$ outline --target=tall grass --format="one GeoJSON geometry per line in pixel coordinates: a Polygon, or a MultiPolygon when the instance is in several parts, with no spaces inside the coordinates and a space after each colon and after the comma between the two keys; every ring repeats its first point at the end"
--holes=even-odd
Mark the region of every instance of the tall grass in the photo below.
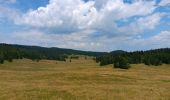
{"type": "Polygon", "coordinates": [[[170,65],[154,66],[149,67],[142,64],[138,65],[132,65],[132,68],[128,70],[115,69],[110,65],[103,67],[101,67],[92,60],[92,58],[87,58],[87,60],[83,57],[79,59],[72,59],[72,63],[68,61],[64,62],[56,61],[52,61],[44,60],[39,62],[35,62],[26,59],[22,60],[15,60],[11,63],[5,62],[5,64],[0,65],[0,100],[170,100],[170,65]]]}

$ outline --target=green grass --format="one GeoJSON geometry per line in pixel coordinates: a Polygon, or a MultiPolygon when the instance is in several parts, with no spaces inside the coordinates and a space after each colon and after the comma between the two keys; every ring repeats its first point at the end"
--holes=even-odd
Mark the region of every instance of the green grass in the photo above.
{"type": "Polygon", "coordinates": [[[116,69],[112,68],[112,64],[104,67],[101,67],[89,58],[86,61],[83,57],[77,60],[72,60],[72,62],[62,62],[56,61],[52,61],[44,60],[39,62],[35,62],[26,59],[22,60],[16,60],[12,63],[4,62],[6,63],[0,66],[0,100],[170,100],[170,65],[154,66],[146,66],[142,64],[137,65],[133,65],[129,70],[116,69]]]}

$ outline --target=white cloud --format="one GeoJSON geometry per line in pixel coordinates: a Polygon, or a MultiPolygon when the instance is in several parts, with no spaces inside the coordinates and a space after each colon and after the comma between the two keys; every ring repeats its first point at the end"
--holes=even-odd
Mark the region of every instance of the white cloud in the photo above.
{"type": "Polygon", "coordinates": [[[12,20],[12,21],[17,19],[18,17],[19,19],[20,13],[20,12],[15,9],[11,9],[7,7],[0,6],[0,19],[7,19],[12,20]]]}
{"type": "Polygon", "coordinates": [[[74,49],[89,50],[93,50],[91,51],[97,50],[98,52],[100,45],[100,44],[94,41],[90,38],[91,33],[93,33],[93,30],[87,30],[81,31],[81,35],[79,32],[75,33],[70,33],[70,35],[64,34],[48,34],[35,30],[30,30],[32,31],[24,32],[17,32],[13,34],[10,38],[10,41],[5,41],[8,43],[12,43],[14,42],[18,44],[31,45],[39,45],[48,47],[52,47],[69,48],[74,49]]]}
{"type": "Polygon", "coordinates": [[[121,0],[98,0],[85,2],[81,0],[50,0],[48,5],[45,7],[40,7],[36,10],[31,10],[24,14],[17,20],[15,20],[16,24],[23,25],[29,25],[29,26],[41,28],[45,29],[49,29],[55,30],[56,33],[63,33],[65,32],[70,33],[74,32],[88,29],[89,30],[95,30],[100,32],[107,33],[115,34],[117,32],[113,32],[113,30],[117,31],[118,34],[119,27],[117,27],[116,21],[125,19],[130,17],[137,16],[145,16],[152,13],[156,7],[155,6],[154,7],[155,3],[154,1],[149,1],[141,0],[137,2],[136,1],[131,4],[125,3],[121,0]]]}
{"type": "Polygon", "coordinates": [[[170,0],[161,0],[159,4],[161,6],[165,6],[170,4],[170,0]]]}
{"type": "Polygon", "coordinates": [[[127,41],[128,44],[125,44],[129,46],[129,48],[132,48],[129,50],[145,50],[152,49],[161,48],[165,48],[170,46],[170,31],[163,31],[155,35],[148,38],[140,38],[136,39],[138,38],[134,38],[132,39],[127,41]]]}
{"type": "Polygon", "coordinates": [[[158,34],[148,39],[147,38],[146,44],[154,46],[157,48],[165,47],[169,47],[170,45],[170,31],[163,31],[158,34]]]}
{"type": "Polygon", "coordinates": [[[96,38],[91,37],[92,30],[84,31],[80,33],[71,33],[70,35],[64,34],[47,34],[39,31],[33,30],[32,31],[24,32],[17,32],[13,34],[7,38],[6,35],[1,35],[0,40],[0,42],[11,43],[21,44],[26,45],[38,45],[48,47],[58,47],[63,48],[78,49],[82,50],[99,51],[103,51],[122,50],[126,50],[130,51],[137,50],[145,50],[157,48],[162,48],[169,47],[170,45],[170,31],[163,31],[159,33],[158,34],[145,39],[140,37],[130,37],[126,36],[114,37],[109,37],[103,36],[96,38]]]}
{"type": "Polygon", "coordinates": [[[154,29],[155,29],[156,26],[160,24],[160,21],[163,15],[164,17],[164,14],[160,13],[153,13],[155,14],[148,15],[148,16],[137,19],[137,21],[135,21],[124,27],[122,27],[120,28],[120,32],[127,33],[128,34],[129,33],[133,34],[131,33],[135,34],[139,33],[143,33],[144,30],[151,29],[149,30],[154,29]]]}
{"type": "Polygon", "coordinates": [[[146,39],[140,36],[146,30],[153,30],[160,24],[160,20],[166,15],[155,11],[156,8],[154,0],[133,0],[133,3],[124,3],[123,0],[93,0],[86,2],[79,0],[50,0],[48,4],[44,7],[40,7],[35,10],[30,10],[26,13],[22,14],[14,10],[2,7],[0,7],[0,15],[0,19],[3,19],[1,17],[7,17],[14,20],[17,25],[31,26],[32,31],[18,32],[15,33],[7,39],[3,39],[2,41],[6,41],[8,43],[13,43],[31,45],[38,45],[50,47],[52,46],[55,47],[69,48],[76,49],[98,51],[111,51],[116,49],[133,50],[148,49],[158,47],[170,46],[170,31],[164,31],[159,34],[146,39]],[[123,20],[127,20],[128,24],[124,24],[123,26],[118,26],[118,22],[123,20]],[[137,18],[132,21],[128,21],[133,17],[137,18]],[[69,34],[63,34],[67,32],[69,34]]]}
{"type": "Polygon", "coordinates": [[[170,31],[163,31],[155,35],[148,38],[134,37],[114,37],[110,38],[106,37],[103,37],[99,39],[101,41],[97,41],[101,44],[100,46],[103,50],[104,51],[121,50],[126,50],[130,51],[139,50],[146,50],[160,48],[165,48],[170,46],[170,31]]]}
{"type": "Polygon", "coordinates": [[[32,11],[30,11],[22,16],[22,17],[17,20],[16,23],[21,24],[32,25],[30,26],[37,27],[54,28],[59,31],[60,30],[61,32],[66,31],[72,31],[70,32],[84,28],[89,21],[89,16],[84,16],[86,15],[93,4],[93,2],[84,3],[83,1],[79,0],[50,0],[50,4],[49,4],[45,7],[40,7],[36,10],[32,11]]]}

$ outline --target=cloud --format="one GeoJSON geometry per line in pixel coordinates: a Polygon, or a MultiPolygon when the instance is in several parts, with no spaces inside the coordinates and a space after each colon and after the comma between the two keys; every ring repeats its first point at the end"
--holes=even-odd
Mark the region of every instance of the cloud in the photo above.
{"type": "Polygon", "coordinates": [[[62,32],[68,31],[69,32],[76,31],[85,27],[89,20],[89,16],[85,16],[86,14],[93,4],[93,2],[84,3],[84,1],[78,0],[50,0],[49,4],[45,7],[40,7],[36,10],[32,10],[25,14],[15,22],[18,24],[24,24],[29,25],[35,27],[46,28],[53,29],[55,28],[59,33],[62,32]]]}
{"type": "Polygon", "coordinates": [[[0,0],[0,4],[11,4],[16,3],[16,0],[0,0]]]}
{"type": "Polygon", "coordinates": [[[13,21],[17,19],[18,17],[19,19],[20,13],[18,10],[9,8],[7,7],[0,6],[0,19],[2,20],[3,19],[7,19],[13,21]]]}
{"type": "Polygon", "coordinates": [[[137,2],[136,1],[130,4],[131,3],[126,3],[122,0],[98,0],[85,2],[81,0],[50,0],[48,5],[45,7],[40,7],[36,10],[31,10],[24,14],[14,22],[19,25],[27,25],[33,27],[49,30],[52,30],[52,32],[57,33],[70,33],[79,31],[84,30],[94,30],[98,32],[114,34],[119,32],[119,27],[117,27],[117,25],[116,21],[126,19],[134,16],[138,16],[140,17],[148,15],[152,13],[155,9],[155,2],[153,1],[149,1],[141,0],[137,2]],[[117,32],[113,32],[114,29],[117,32]],[[135,10],[138,9],[138,11],[135,10]]]}
{"type": "Polygon", "coordinates": [[[131,42],[131,47],[137,48],[135,49],[134,50],[138,49],[136,50],[145,50],[152,49],[161,48],[165,48],[170,46],[170,31],[163,31],[155,35],[148,38],[143,39],[145,38],[133,39],[131,42]]]}
{"type": "Polygon", "coordinates": [[[93,50],[91,51],[97,50],[98,52],[100,44],[94,41],[90,36],[93,31],[91,30],[87,30],[81,31],[81,35],[79,32],[75,33],[70,33],[70,35],[64,34],[47,34],[43,32],[36,30],[31,30],[27,32],[23,31],[24,32],[18,32],[11,34],[13,35],[8,38],[8,41],[6,40],[7,43],[14,43],[14,42],[18,44],[31,45],[39,45],[47,47],[52,47],[69,48],[73,49],[88,50],[93,50]]]}
{"type": "MultiPolygon", "coordinates": [[[[143,37],[142,38],[142,34],[146,34],[145,31],[149,31],[156,30],[157,26],[159,26],[161,21],[165,16],[169,15],[156,10],[159,7],[154,0],[134,0],[130,3],[127,3],[122,0],[87,0],[86,2],[82,0],[49,0],[49,4],[44,7],[40,7],[34,10],[31,9],[26,12],[21,12],[17,10],[4,7],[0,7],[0,20],[6,18],[14,21],[14,24],[25,28],[24,31],[18,30],[18,32],[14,31],[7,39],[5,35],[1,41],[5,41],[7,43],[13,43],[31,45],[37,45],[49,47],[56,47],[78,49],[84,50],[101,51],[111,51],[116,49],[131,50],[135,50],[148,49],[152,48],[169,46],[170,41],[169,36],[170,32],[159,29],[160,33],[149,38],[143,37]],[[119,26],[123,21],[123,25],[119,26]]],[[[160,3],[161,5],[165,5],[165,3],[160,3]]]]}
{"type": "Polygon", "coordinates": [[[170,31],[163,31],[158,34],[148,39],[145,40],[148,40],[144,43],[150,45],[151,45],[155,48],[169,47],[170,45],[170,31]]]}
{"type": "Polygon", "coordinates": [[[132,34],[133,33],[134,34],[143,33],[143,31],[151,29],[149,30],[154,29],[155,29],[156,26],[160,24],[160,21],[163,15],[164,17],[164,14],[162,13],[155,13],[150,15],[149,15],[145,17],[140,18],[135,21],[124,27],[122,27],[120,28],[120,32],[127,33],[128,35],[128,33],[132,34]]]}
{"type": "Polygon", "coordinates": [[[170,5],[170,0],[161,0],[159,4],[161,6],[165,6],[170,5]]]}
{"type": "Polygon", "coordinates": [[[12,34],[9,36],[5,35],[1,35],[0,40],[0,42],[11,43],[21,44],[26,45],[36,45],[48,47],[54,47],[67,48],[83,50],[98,51],[103,51],[122,50],[126,50],[130,51],[139,50],[145,50],[158,48],[162,48],[169,47],[170,45],[170,31],[163,31],[155,35],[148,38],[136,37],[127,36],[113,37],[101,36],[97,38],[91,37],[91,36],[94,31],[90,30],[85,30],[80,32],[74,33],[70,33],[69,35],[65,34],[47,34],[43,32],[36,30],[32,30],[25,32],[26,31],[20,32],[16,32],[12,34]]]}
{"type": "MultiPolygon", "coordinates": [[[[123,37],[125,38],[119,37],[113,37],[110,39],[107,38],[109,37],[104,36],[97,38],[91,37],[91,36],[94,31],[92,30],[85,30],[80,32],[72,33],[68,34],[70,35],[64,34],[47,34],[43,32],[36,30],[32,30],[25,32],[26,31],[21,32],[17,32],[12,34],[12,35],[7,38],[1,37],[4,38],[0,41],[7,43],[13,43],[25,45],[38,45],[48,47],[55,47],[66,48],[83,50],[92,51],[109,51],[117,49],[126,49],[122,47],[126,47],[125,45],[128,40],[130,40],[130,37],[123,37]],[[120,41],[122,42],[119,42],[120,41]]],[[[126,45],[129,46],[129,44],[126,45]]]]}
{"type": "Polygon", "coordinates": [[[161,31],[161,32],[148,38],[136,37],[126,37],[128,36],[122,37],[113,37],[109,39],[106,37],[100,37],[98,43],[100,43],[100,48],[104,49],[102,50],[104,51],[121,50],[133,51],[136,50],[145,50],[161,48],[165,48],[170,46],[170,31],[161,31]]]}

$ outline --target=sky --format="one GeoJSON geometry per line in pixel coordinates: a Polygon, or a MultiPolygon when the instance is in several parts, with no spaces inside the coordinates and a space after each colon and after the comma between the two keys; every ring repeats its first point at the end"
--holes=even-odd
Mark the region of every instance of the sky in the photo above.
{"type": "Polygon", "coordinates": [[[89,51],[103,51],[124,50],[129,51],[142,50],[146,50],[160,48],[165,48],[170,47],[170,0],[0,0],[0,43],[18,44],[25,45],[33,45],[47,47],[53,47],[66,48],[89,51]]]}

